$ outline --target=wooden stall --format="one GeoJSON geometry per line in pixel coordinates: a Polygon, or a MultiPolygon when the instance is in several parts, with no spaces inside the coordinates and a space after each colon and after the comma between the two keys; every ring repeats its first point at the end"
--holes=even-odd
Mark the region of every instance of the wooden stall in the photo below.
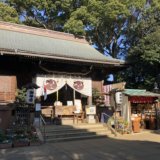
{"type": "Polygon", "coordinates": [[[123,95],[122,112],[122,116],[128,121],[132,124],[132,128],[133,132],[139,132],[143,129],[150,129],[152,130],[157,129],[157,101],[159,96],[160,98],[160,94],[158,94],[146,91],[146,90],[127,89],[123,91],[123,95]]]}

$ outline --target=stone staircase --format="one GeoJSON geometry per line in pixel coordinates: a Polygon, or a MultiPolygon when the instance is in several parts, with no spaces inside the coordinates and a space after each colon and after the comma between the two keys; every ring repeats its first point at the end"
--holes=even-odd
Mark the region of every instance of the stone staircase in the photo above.
{"type": "Polygon", "coordinates": [[[84,139],[99,138],[109,137],[113,136],[109,130],[108,131],[107,127],[102,124],[77,124],[75,125],[47,125],[46,128],[46,142],[61,142],[65,141],[80,140],[84,139]]]}

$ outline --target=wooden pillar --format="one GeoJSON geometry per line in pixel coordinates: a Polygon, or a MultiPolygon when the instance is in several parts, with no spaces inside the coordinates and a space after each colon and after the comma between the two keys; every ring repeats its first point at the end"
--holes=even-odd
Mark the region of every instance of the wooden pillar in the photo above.
{"type": "Polygon", "coordinates": [[[131,103],[132,102],[128,101],[128,116],[129,124],[130,132],[133,132],[132,126],[131,113],[132,115],[131,110],[131,103]]]}
{"type": "Polygon", "coordinates": [[[88,99],[88,105],[91,106],[92,104],[92,96],[89,96],[88,99]]]}
{"type": "Polygon", "coordinates": [[[58,102],[59,98],[59,91],[57,89],[56,95],[56,99],[58,102]]]}

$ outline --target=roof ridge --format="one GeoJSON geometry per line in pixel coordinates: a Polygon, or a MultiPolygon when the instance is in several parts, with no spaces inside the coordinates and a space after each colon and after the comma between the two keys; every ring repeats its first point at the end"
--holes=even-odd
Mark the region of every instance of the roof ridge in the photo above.
{"type": "Polygon", "coordinates": [[[84,37],[80,38],[76,37],[72,34],[67,33],[63,32],[60,32],[47,29],[39,28],[25,25],[12,23],[8,22],[6,22],[0,21],[0,29],[12,31],[25,33],[29,34],[33,34],[41,36],[45,36],[47,37],[60,39],[65,40],[77,42],[81,43],[85,43],[88,44],[88,43],[85,39],[84,37]]]}

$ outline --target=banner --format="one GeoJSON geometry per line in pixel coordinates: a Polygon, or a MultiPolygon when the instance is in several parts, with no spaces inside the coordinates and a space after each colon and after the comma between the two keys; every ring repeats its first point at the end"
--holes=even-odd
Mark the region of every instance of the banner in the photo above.
{"type": "Polygon", "coordinates": [[[53,75],[52,76],[46,75],[47,76],[41,75],[37,75],[35,79],[35,83],[39,86],[40,86],[40,88],[36,90],[36,96],[40,96],[44,95],[44,88],[45,86],[47,96],[48,95],[54,93],[61,89],[65,84],[69,85],[72,89],[84,95],[88,96],[92,96],[92,80],[89,78],[83,78],[67,76],[53,75]]]}
{"type": "Polygon", "coordinates": [[[102,90],[104,94],[105,93],[104,97],[104,101],[106,106],[111,106],[112,105],[111,102],[112,104],[111,100],[110,91],[114,89],[124,90],[125,88],[126,82],[119,82],[121,83],[116,83],[102,86],[102,90]]]}
{"type": "Polygon", "coordinates": [[[104,96],[104,101],[106,106],[110,106],[111,105],[110,100],[110,95],[109,94],[112,89],[112,86],[110,85],[106,85],[102,87],[102,91],[107,94],[105,95],[104,96]]]}

